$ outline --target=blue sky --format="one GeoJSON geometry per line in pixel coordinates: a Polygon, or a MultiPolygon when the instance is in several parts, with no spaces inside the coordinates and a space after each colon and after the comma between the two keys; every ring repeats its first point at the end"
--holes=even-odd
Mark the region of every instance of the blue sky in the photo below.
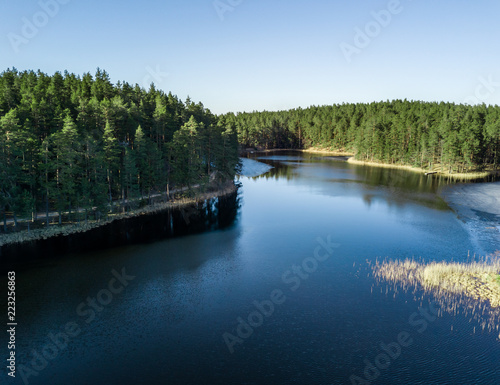
{"type": "Polygon", "coordinates": [[[463,1],[459,0],[322,1],[272,0],[146,0],[142,1],[48,0],[3,0],[0,6],[0,70],[15,67],[20,70],[37,69],[50,74],[66,70],[79,74],[95,71],[99,67],[108,71],[113,82],[121,80],[147,87],[153,80],[157,87],[175,94],[184,100],[188,95],[216,113],[259,110],[272,110],[347,102],[365,102],[398,99],[500,104],[500,24],[498,18],[500,7],[498,0],[463,1]]]}

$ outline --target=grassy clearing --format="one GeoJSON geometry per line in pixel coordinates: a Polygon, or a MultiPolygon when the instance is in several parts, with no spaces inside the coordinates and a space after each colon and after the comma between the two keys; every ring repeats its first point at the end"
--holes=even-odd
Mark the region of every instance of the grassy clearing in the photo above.
{"type": "Polygon", "coordinates": [[[432,294],[443,309],[455,315],[462,312],[478,321],[483,329],[494,330],[499,330],[500,309],[500,256],[494,255],[471,263],[441,262],[424,263],[412,259],[400,260],[386,260],[382,262],[377,261],[372,267],[374,277],[380,282],[392,284],[396,293],[398,288],[415,293],[420,290],[427,294],[432,294]]]}

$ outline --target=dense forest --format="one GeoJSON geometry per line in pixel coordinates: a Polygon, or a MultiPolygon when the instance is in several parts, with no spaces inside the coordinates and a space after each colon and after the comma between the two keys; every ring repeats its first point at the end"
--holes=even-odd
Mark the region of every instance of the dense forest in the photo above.
{"type": "Polygon", "coordinates": [[[408,165],[429,169],[438,164],[450,172],[462,172],[482,170],[486,167],[497,169],[500,155],[500,107],[483,105],[473,106],[444,103],[432,103],[395,100],[391,102],[382,102],[367,104],[345,104],[275,112],[231,113],[225,115],[226,121],[231,122],[237,127],[240,142],[248,147],[300,149],[310,147],[320,147],[353,152],[359,160],[408,165]]]}
{"type": "Polygon", "coordinates": [[[395,100],[368,104],[344,104],[274,112],[232,113],[216,116],[203,106],[188,99],[184,102],[170,93],[166,94],[152,85],[148,90],[122,82],[113,85],[107,72],[98,68],[94,76],[89,73],[80,76],[66,72],[48,75],[41,72],[9,70],[0,73],[0,210],[5,228],[8,219],[16,226],[19,218],[35,218],[43,211],[48,225],[50,212],[57,212],[59,224],[64,212],[70,222],[91,216],[98,219],[115,211],[125,210],[151,197],[195,186],[220,186],[233,179],[238,161],[238,142],[245,147],[298,149],[315,147],[355,153],[358,160],[410,165],[430,169],[438,164],[450,172],[464,172],[498,168],[500,149],[500,107],[481,105],[475,106],[395,100]]]}
{"type": "Polygon", "coordinates": [[[222,117],[218,118],[200,103],[196,104],[189,99],[184,102],[151,86],[148,90],[122,82],[113,85],[106,71],[98,69],[94,76],[87,72],[82,77],[66,72],[50,76],[41,72],[9,70],[0,73],[0,208],[5,230],[6,219],[11,219],[17,228],[18,218],[35,218],[40,211],[44,213],[49,225],[49,212],[57,212],[59,224],[63,213],[70,221],[91,216],[98,219],[114,211],[124,210],[143,199],[159,194],[168,195],[172,188],[178,189],[221,185],[228,181],[233,181],[238,160],[238,143],[235,128],[222,117]]]}

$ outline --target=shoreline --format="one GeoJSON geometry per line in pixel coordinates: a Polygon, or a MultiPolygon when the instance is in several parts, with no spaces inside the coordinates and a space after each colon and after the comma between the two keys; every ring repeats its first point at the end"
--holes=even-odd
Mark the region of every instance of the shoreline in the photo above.
{"type": "Polygon", "coordinates": [[[409,166],[409,165],[383,163],[357,160],[353,158],[349,158],[347,162],[352,164],[369,166],[387,168],[398,169],[402,169],[415,172],[424,174],[428,173],[432,173],[434,175],[442,176],[456,180],[463,181],[481,179],[487,178],[491,176],[498,175],[498,171],[484,171],[480,172],[460,173],[451,173],[451,174],[447,171],[443,172],[442,167],[438,166],[432,168],[434,169],[428,170],[418,167],[409,166]]]}
{"type": "Polygon", "coordinates": [[[300,151],[305,153],[322,154],[327,154],[333,156],[353,157],[355,154],[352,152],[340,150],[335,150],[325,149],[317,147],[311,147],[309,148],[300,150],[300,151]]]}
{"type": "Polygon", "coordinates": [[[53,225],[48,228],[30,230],[29,232],[25,230],[8,234],[4,234],[0,235],[0,256],[2,246],[21,245],[25,243],[35,242],[43,240],[47,240],[61,236],[64,237],[87,232],[111,224],[111,223],[151,214],[155,214],[167,210],[171,210],[182,209],[193,204],[214,198],[223,197],[232,193],[237,189],[236,185],[233,183],[213,192],[200,194],[193,198],[183,198],[168,202],[156,203],[134,210],[125,213],[113,214],[107,218],[99,221],[95,220],[91,221],[58,226],[60,225],[53,225]]]}
{"type": "Polygon", "coordinates": [[[311,147],[306,149],[285,149],[281,148],[271,149],[258,149],[248,148],[240,151],[241,154],[258,153],[280,152],[283,151],[291,151],[307,153],[326,154],[333,156],[340,156],[349,157],[354,156],[354,153],[345,151],[337,150],[324,149],[317,147],[311,147]]]}
{"type": "Polygon", "coordinates": [[[247,149],[243,150],[243,153],[249,153],[262,152],[264,153],[278,151],[294,151],[313,154],[323,154],[333,156],[348,157],[347,162],[352,164],[366,166],[387,168],[396,169],[401,169],[423,174],[430,173],[433,175],[446,177],[458,181],[468,181],[488,178],[488,177],[500,175],[500,171],[496,170],[470,172],[466,173],[450,173],[447,171],[443,171],[443,168],[439,165],[434,165],[432,169],[425,169],[408,165],[400,164],[394,164],[379,162],[358,160],[354,159],[355,154],[352,152],[346,151],[342,149],[333,150],[328,148],[311,147],[304,149],[267,149],[263,150],[251,149],[247,149]]]}

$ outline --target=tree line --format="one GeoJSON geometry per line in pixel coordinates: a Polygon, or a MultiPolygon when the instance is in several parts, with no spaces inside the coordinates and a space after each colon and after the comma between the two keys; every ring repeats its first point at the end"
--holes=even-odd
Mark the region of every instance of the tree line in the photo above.
{"type": "Polygon", "coordinates": [[[313,106],[309,108],[274,112],[230,113],[225,115],[227,121],[232,122],[237,129],[240,142],[246,147],[278,148],[297,149],[311,147],[319,147],[354,152],[358,160],[410,165],[429,169],[438,164],[444,167],[451,172],[462,172],[482,170],[488,167],[497,169],[500,155],[500,107],[481,105],[476,106],[401,100],[363,104],[340,104],[329,106],[313,106]]]}
{"type": "Polygon", "coordinates": [[[142,198],[170,192],[172,188],[214,185],[233,180],[238,159],[238,142],[235,127],[223,117],[217,117],[200,103],[195,103],[188,98],[184,103],[174,95],[155,89],[153,83],[148,90],[122,82],[113,85],[107,72],[98,68],[94,76],[89,73],[79,76],[67,72],[48,75],[39,71],[18,71],[14,68],[0,73],[0,210],[3,216],[5,231],[6,219],[12,219],[17,227],[18,218],[35,218],[39,210],[43,211],[49,225],[49,212],[59,212],[59,224],[64,212],[69,219],[92,216],[99,218],[116,210],[117,202],[121,203],[120,211],[142,198]]]}

